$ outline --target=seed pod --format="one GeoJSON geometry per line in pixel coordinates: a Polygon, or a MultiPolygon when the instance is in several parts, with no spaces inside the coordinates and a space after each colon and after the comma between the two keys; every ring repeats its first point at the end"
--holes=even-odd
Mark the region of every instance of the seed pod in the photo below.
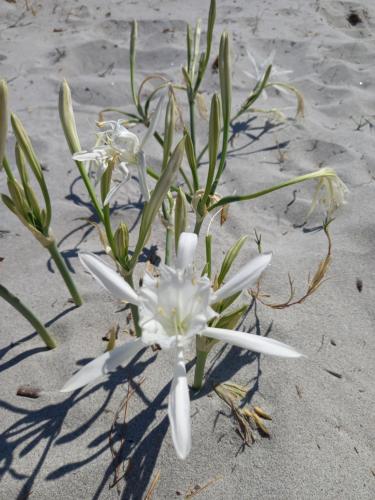
{"type": "Polygon", "coordinates": [[[272,417],[264,411],[264,410],[257,406],[256,407],[255,405],[254,410],[257,414],[258,415],[264,419],[268,420],[272,420],[272,417]]]}

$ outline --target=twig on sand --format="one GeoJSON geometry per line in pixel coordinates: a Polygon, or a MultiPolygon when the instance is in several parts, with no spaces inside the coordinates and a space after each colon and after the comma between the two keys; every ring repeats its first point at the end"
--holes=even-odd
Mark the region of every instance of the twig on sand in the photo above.
{"type": "Polygon", "coordinates": [[[220,480],[224,479],[223,478],[222,476],[215,476],[217,477],[211,479],[204,485],[203,486],[197,485],[189,489],[184,498],[186,500],[190,499],[199,494],[204,490],[208,489],[207,488],[220,480]]]}
{"type": "Polygon", "coordinates": [[[144,377],[137,383],[129,379],[127,393],[125,397],[115,413],[109,434],[109,444],[113,460],[114,470],[114,475],[112,484],[109,485],[110,489],[117,485],[117,490],[120,495],[121,489],[119,483],[126,475],[131,465],[131,460],[128,458],[126,468],[125,465],[125,460],[122,462],[122,453],[124,449],[126,441],[127,415],[128,407],[130,399],[137,390],[131,388],[131,385],[135,385],[138,387],[144,382],[145,378],[144,377]],[[124,432],[121,434],[119,447],[116,451],[114,439],[115,430],[117,422],[121,414],[123,414],[123,420],[124,432]]]}
{"type": "Polygon", "coordinates": [[[160,479],[160,470],[158,470],[155,475],[147,492],[144,498],[144,500],[151,500],[158,484],[160,479]]]}

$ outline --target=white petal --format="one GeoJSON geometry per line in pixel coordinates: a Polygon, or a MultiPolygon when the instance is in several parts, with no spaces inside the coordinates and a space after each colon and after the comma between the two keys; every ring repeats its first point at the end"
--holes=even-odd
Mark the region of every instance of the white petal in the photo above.
{"type": "Polygon", "coordinates": [[[147,169],[146,164],[145,155],[143,151],[140,151],[139,156],[138,154],[139,161],[137,165],[138,169],[138,173],[141,193],[145,201],[147,202],[150,200],[150,196],[147,181],[147,169]]]}
{"type": "Polygon", "coordinates": [[[109,204],[119,190],[127,183],[128,179],[126,179],[116,184],[110,189],[102,205],[104,207],[109,204]]]}
{"type": "Polygon", "coordinates": [[[265,253],[256,257],[249,262],[236,274],[214,294],[211,303],[218,302],[238,292],[249,288],[255,284],[260,275],[270,263],[272,257],[272,253],[265,253]]]}
{"type": "Polygon", "coordinates": [[[163,95],[159,100],[150,122],[148,129],[143,138],[140,146],[140,150],[142,150],[149,139],[154,133],[158,125],[159,120],[161,115],[162,108],[165,97],[163,95]]]}
{"type": "Polygon", "coordinates": [[[276,50],[274,48],[269,55],[265,60],[262,65],[266,70],[269,65],[273,65],[273,61],[276,54],[276,50]]]}
{"type": "Polygon", "coordinates": [[[260,76],[261,76],[258,65],[255,59],[249,50],[247,48],[247,54],[250,61],[253,67],[255,73],[255,77],[253,77],[257,80],[259,80],[260,76]]]}
{"type": "Polygon", "coordinates": [[[95,147],[90,151],[81,151],[73,154],[72,158],[75,160],[84,162],[89,161],[100,161],[105,159],[109,157],[108,147],[106,146],[98,146],[100,147],[95,147]]]}
{"type": "Polygon", "coordinates": [[[103,203],[103,207],[110,203],[110,202],[115,195],[128,181],[130,177],[129,169],[127,168],[123,162],[121,163],[120,163],[118,167],[122,174],[123,178],[121,182],[117,183],[111,188],[106,197],[103,203]]]}
{"type": "Polygon", "coordinates": [[[95,174],[95,185],[96,187],[99,183],[105,171],[107,170],[108,166],[106,162],[98,162],[97,160],[96,164],[97,162],[98,167],[95,174]]]}
{"type": "Polygon", "coordinates": [[[61,392],[68,392],[76,390],[94,381],[107,373],[115,370],[119,366],[121,366],[134,357],[137,352],[144,347],[145,347],[140,338],[136,340],[132,340],[116,348],[112,351],[103,354],[89,363],[80,370],[65,384],[61,390],[61,392]]]}
{"type": "Polygon", "coordinates": [[[192,265],[198,240],[197,235],[193,233],[183,232],[179,238],[176,262],[176,269],[185,270],[187,266],[192,265]]]}
{"type": "Polygon", "coordinates": [[[117,272],[106,264],[102,259],[91,253],[81,252],[79,256],[81,262],[87,271],[89,271],[96,280],[110,293],[115,297],[122,300],[125,300],[133,304],[138,305],[139,301],[139,297],[136,293],[117,272]]]}
{"type": "Polygon", "coordinates": [[[303,355],[287,345],[271,338],[264,337],[257,335],[231,330],[207,327],[202,333],[202,335],[218,340],[246,349],[256,352],[290,358],[297,358],[303,356],[303,355]]]}
{"type": "Polygon", "coordinates": [[[89,151],[91,152],[86,151],[83,151],[73,154],[72,159],[78,161],[85,162],[90,161],[97,160],[101,158],[95,151],[89,151]]]}
{"type": "Polygon", "coordinates": [[[190,407],[190,402],[188,385],[187,381],[185,364],[182,355],[180,351],[177,361],[168,401],[168,412],[171,428],[172,437],[176,452],[180,459],[185,459],[189,454],[191,447],[191,430],[190,407]]]}
{"type": "Polygon", "coordinates": [[[257,80],[256,79],[255,75],[254,75],[248,71],[243,71],[245,75],[249,78],[253,80],[257,80]]]}

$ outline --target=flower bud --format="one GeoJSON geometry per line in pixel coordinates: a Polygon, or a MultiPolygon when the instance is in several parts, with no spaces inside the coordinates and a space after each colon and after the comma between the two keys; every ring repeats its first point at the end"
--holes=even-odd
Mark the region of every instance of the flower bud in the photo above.
{"type": "Polygon", "coordinates": [[[72,154],[81,151],[80,141],[79,141],[74,115],[71,96],[71,92],[68,84],[65,79],[60,86],[59,99],[59,113],[61,122],[66,139],[69,147],[72,154]]]}
{"type": "Polygon", "coordinates": [[[16,209],[23,217],[27,219],[30,210],[27,202],[23,188],[16,179],[8,179],[8,188],[10,196],[13,202],[16,209]]]}
{"type": "Polygon", "coordinates": [[[196,167],[196,162],[194,148],[190,134],[186,131],[185,132],[185,149],[186,155],[189,165],[192,170],[197,168],[196,167]]]}
{"type": "Polygon", "coordinates": [[[30,139],[21,121],[16,115],[12,113],[11,116],[11,122],[15,136],[37,180],[39,184],[44,183],[43,177],[43,173],[30,139]]]}
{"type": "Polygon", "coordinates": [[[165,118],[164,140],[163,147],[163,170],[168,162],[169,157],[170,153],[173,143],[174,130],[175,126],[176,108],[173,95],[171,95],[168,103],[165,118]]]}
{"type": "Polygon", "coordinates": [[[116,257],[121,260],[125,259],[128,255],[129,235],[128,228],[125,223],[120,223],[114,235],[114,242],[116,257]]]}
{"type": "Polygon", "coordinates": [[[230,42],[228,33],[224,32],[222,35],[220,42],[219,57],[219,71],[220,81],[221,95],[223,114],[224,123],[229,123],[230,119],[231,107],[231,92],[232,88],[231,79],[231,65],[230,46],[230,42]]]}

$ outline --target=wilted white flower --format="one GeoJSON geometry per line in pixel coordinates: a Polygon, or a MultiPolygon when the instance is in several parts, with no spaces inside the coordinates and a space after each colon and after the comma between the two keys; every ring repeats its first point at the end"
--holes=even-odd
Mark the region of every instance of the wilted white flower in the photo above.
{"type": "Polygon", "coordinates": [[[160,97],[156,109],[153,115],[148,129],[141,142],[137,136],[122,125],[122,120],[114,121],[107,121],[100,124],[101,128],[108,129],[98,133],[98,139],[96,144],[91,151],[84,151],[78,152],[73,155],[73,159],[79,161],[89,163],[89,171],[95,175],[95,184],[99,183],[105,171],[109,168],[120,173],[122,178],[120,183],[113,186],[109,191],[103,203],[103,206],[107,205],[116,193],[128,180],[130,176],[129,167],[135,167],[137,171],[142,195],[147,202],[149,199],[149,192],[147,184],[147,175],[145,155],[143,150],[147,141],[154,133],[158,123],[162,109],[164,97],[160,97]]]}
{"type": "Polygon", "coordinates": [[[213,292],[208,278],[195,273],[193,267],[193,261],[198,237],[192,233],[182,233],[179,242],[175,267],[161,266],[160,276],[156,278],[146,273],[141,290],[137,293],[124,281],[122,277],[95,255],[86,253],[79,256],[85,267],[103,287],[116,297],[138,306],[142,334],[140,338],[129,341],[110,352],[106,352],[80,370],[63,387],[62,392],[75,390],[126,363],[142,348],[157,343],[164,349],[174,348],[176,353],[176,362],[168,402],[168,412],[174,445],[179,458],[184,459],[189,453],[191,445],[190,400],[185,366],[184,349],[198,334],[257,352],[285,357],[297,357],[302,356],[292,348],[273,339],[237,331],[209,327],[207,323],[217,315],[210,306],[232,295],[253,285],[271,260],[271,254],[263,254],[250,261],[235,275],[217,291],[213,292]]]}
{"type": "MultiPolygon", "coordinates": [[[[270,77],[277,77],[281,76],[286,77],[284,76],[293,72],[292,70],[284,70],[273,64],[274,59],[276,51],[274,49],[267,58],[260,63],[258,63],[254,57],[247,48],[247,54],[249,59],[252,66],[252,72],[248,71],[243,71],[250,79],[255,81],[255,85],[259,83],[263,78],[266,70],[268,66],[272,64],[272,69],[270,77]]],[[[262,96],[267,100],[267,94],[265,90],[262,90],[262,96]]],[[[278,87],[279,90],[284,91],[283,87],[278,87]]]]}
{"type": "Polygon", "coordinates": [[[319,203],[326,209],[328,215],[332,215],[334,211],[346,202],[345,197],[349,190],[343,181],[339,177],[334,169],[326,167],[318,171],[320,175],[317,179],[317,185],[307,217],[309,217],[319,203]]]}

